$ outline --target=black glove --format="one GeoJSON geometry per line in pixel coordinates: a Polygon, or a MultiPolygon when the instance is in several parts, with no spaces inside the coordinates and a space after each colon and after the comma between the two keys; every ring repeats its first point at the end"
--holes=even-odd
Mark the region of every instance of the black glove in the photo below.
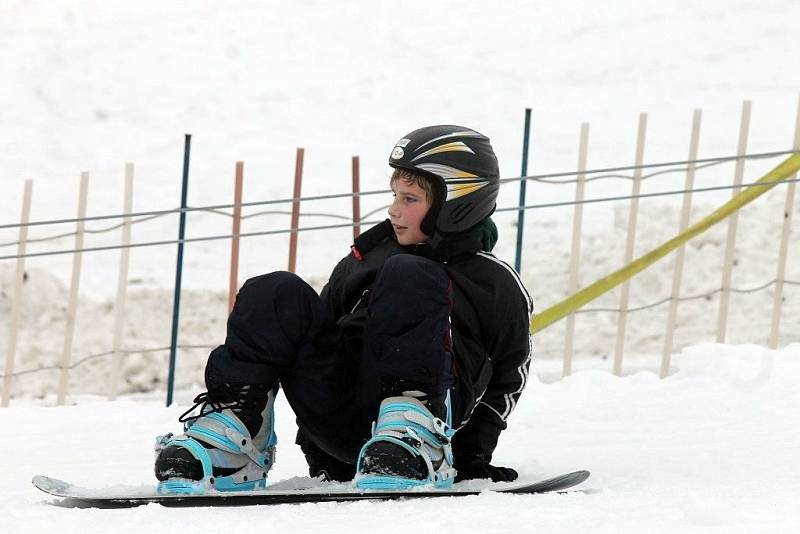
{"type": "Polygon", "coordinates": [[[355,477],[355,466],[341,462],[335,458],[329,456],[322,458],[306,454],[305,457],[309,467],[309,473],[310,477],[315,478],[322,477],[323,481],[349,482],[355,477]]]}
{"type": "Polygon", "coordinates": [[[322,476],[324,481],[331,481],[344,482],[352,480],[355,475],[355,466],[341,461],[325,452],[312,442],[303,430],[298,430],[296,442],[301,448],[304,454],[309,467],[309,474],[313,479],[322,476]]]}
{"type": "Polygon", "coordinates": [[[517,471],[511,468],[505,467],[494,466],[481,459],[475,459],[465,464],[459,463],[457,466],[457,473],[456,482],[472,479],[490,479],[494,482],[510,482],[515,480],[519,477],[517,471]]]}

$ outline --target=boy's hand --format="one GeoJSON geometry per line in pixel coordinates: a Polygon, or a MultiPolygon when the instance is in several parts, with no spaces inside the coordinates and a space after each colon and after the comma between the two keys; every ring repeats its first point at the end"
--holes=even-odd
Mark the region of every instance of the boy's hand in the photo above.
{"type": "Polygon", "coordinates": [[[510,482],[515,480],[519,477],[517,471],[511,468],[490,465],[489,463],[479,459],[477,459],[469,463],[457,466],[457,473],[456,482],[472,479],[490,479],[494,482],[510,482]]]}

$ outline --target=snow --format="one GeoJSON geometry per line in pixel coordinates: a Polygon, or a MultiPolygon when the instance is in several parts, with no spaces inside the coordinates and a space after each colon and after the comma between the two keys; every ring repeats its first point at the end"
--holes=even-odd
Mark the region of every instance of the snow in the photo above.
{"type": "MultiPolygon", "coordinates": [[[[363,191],[386,188],[386,155],[397,137],[424,124],[447,122],[472,126],[492,137],[504,177],[519,174],[523,108],[533,107],[530,175],[574,169],[580,122],[591,121],[589,167],[632,165],[638,112],[649,111],[645,162],[685,160],[693,108],[703,108],[700,158],[734,154],[742,100],[753,100],[749,153],[790,149],[800,81],[796,65],[800,44],[790,22],[800,16],[800,5],[790,0],[684,3],[569,0],[557,3],[407,2],[118,2],[32,0],[0,3],[0,100],[6,103],[0,123],[0,225],[18,222],[24,179],[34,178],[32,220],[75,217],[79,172],[91,171],[88,213],[98,215],[121,211],[123,162],[135,162],[134,211],[171,209],[178,205],[184,131],[193,136],[189,205],[231,203],[235,160],[245,160],[244,201],[291,198],[295,147],[306,147],[304,194],[344,193],[350,185],[350,156],[360,154],[363,191]]],[[[70,373],[70,406],[54,407],[57,370],[33,372],[16,377],[11,409],[0,411],[0,498],[4,532],[101,531],[111,523],[119,533],[182,528],[198,532],[257,527],[283,532],[435,529],[441,531],[796,531],[800,518],[792,499],[798,472],[798,410],[800,286],[786,285],[780,351],[766,350],[774,288],[732,296],[727,345],[713,344],[719,295],[683,302],[679,310],[672,376],[658,380],[666,307],[630,314],[623,378],[608,374],[617,316],[598,312],[577,315],[575,375],[560,379],[563,323],[537,334],[531,381],[501,440],[495,459],[533,478],[584,467],[593,471],[588,493],[528,497],[487,495],[450,502],[324,504],[224,510],[168,510],[153,506],[127,511],[68,510],[47,506],[28,481],[37,472],[85,484],[143,484],[151,482],[153,436],[176,429],[176,419],[198,391],[207,348],[224,336],[229,243],[215,240],[186,246],[180,343],[195,346],[179,352],[177,405],[163,409],[166,352],[144,352],[168,345],[175,255],[171,246],[132,250],[125,341],[123,399],[106,403],[108,358],[94,357],[70,373]]],[[[29,258],[16,370],[56,366],[62,350],[71,256],[29,258]]],[[[565,296],[572,209],[529,210],[522,275],[540,311],[565,296]]],[[[777,187],[740,214],[733,286],[752,289],[773,279],[786,190],[777,187]]],[[[85,254],[73,360],[106,352],[111,344],[118,252],[85,254]]],[[[627,219],[626,203],[587,205],[581,280],[587,284],[621,266],[627,219]]],[[[726,228],[723,224],[689,243],[682,295],[705,294],[719,287],[726,228]]],[[[298,272],[318,289],[347,248],[349,229],[301,233],[298,272]]],[[[673,236],[678,228],[680,199],[643,199],[636,248],[637,255],[673,236]]],[[[240,279],[286,266],[287,235],[243,240],[240,279]]],[[[283,399],[278,403],[279,459],[273,480],[303,473],[303,460],[292,441],[294,422],[283,399]]],[[[667,258],[632,281],[631,307],[668,297],[673,261],[667,258]]],[[[6,347],[14,264],[0,262],[0,346],[6,347]]],[[[173,215],[134,225],[134,242],[177,238],[173,215]]],[[[190,237],[229,233],[230,218],[197,212],[188,216],[190,237]]],[[[574,189],[531,182],[527,203],[571,200],[574,189]]],[[[514,214],[498,212],[499,256],[511,260],[514,252],[514,214]]],[[[628,194],[629,180],[603,180],[587,185],[588,197],[628,194]]],[[[275,214],[244,220],[242,232],[287,227],[287,215],[275,214]]],[[[698,171],[697,185],[730,184],[733,164],[698,171]]],[[[646,179],[643,193],[681,189],[684,177],[680,173],[646,179]]],[[[694,196],[693,222],[729,197],[725,192],[694,196]]],[[[305,204],[303,210],[348,215],[350,199],[305,204]]],[[[796,221],[785,278],[800,282],[796,221]]],[[[780,160],[748,161],[744,181],[753,181],[780,160]]],[[[29,252],[72,248],[72,238],[30,244],[29,252]]],[[[114,245],[119,233],[88,234],[86,246],[114,245]]],[[[514,206],[518,189],[514,184],[501,188],[500,207],[514,206]]],[[[67,226],[32,228],[32,239],[69,232],[67,226]]],[[[363,197],[362,214],[387,204],[387,196],[363,197]]],[[[620,293],[612,292],[589,307],[616,307],[620,293]]],[[[340,222],[325,217],[303,216],[303,226],[340,222]]],[[[17,240],[17,231],[0,228],[0,245],[17,240]]],[[[283,204],[245,211],[288,210],[283,204]]],[[[0,255],[14,254],[15,246],[0,246],[0,255]]],[[[115,222],[89,223],[99,229],[115,222]]]]}
{"type": "MultiPolygon", "coordinates": [[[[280,532],[364,532],[379,527],[392,532],[410,530],[459,532],[692,531],[713,527],[725,532],[790,532],[800,526],[800,517],[793,491],[800,469],[796,457],[800,441],[797,435],[800,368],[800,343],[775,351],[752,345],[702,344],[685,349],[677,359],[678,372],[663,381],[650,371],[619,378],[604,371],[582,371],[556,383],[544,383],[533,377],[494,456],[498,464],[518,467],[522,477],[536,478],[579,468],[590,468],[593,473],[580,492],[559,495],[515,496],[485,495],[448,500],[381,503],[313,504],[214,510],[165,509],[154,505],[132,510],[70,510],[44,505],[48,500],[28,483],[35,472],[90,486],[140,485],[151,481],[153,436],[177,428],[176,419],[194,392],[179,393],[178,405],[165,409],[154,395],[139,395],[111,403],[97,397],[81,396],[75,406],[43,408],[31,401],[21,401],[12,409],[0,411],[0,427],[10,430],[3,445],[4,471],[0,492],[8,532],[40,532],[56,523],[64,531],[98,531],[112,521],[119,533],[190,528],[193,533],[258,526],[280,532]]],[[[275,481],[304,473],[304,459],[293,443],[295,421],[282,395],[277,404],[278,459],[270,478],[275,481]]]]}

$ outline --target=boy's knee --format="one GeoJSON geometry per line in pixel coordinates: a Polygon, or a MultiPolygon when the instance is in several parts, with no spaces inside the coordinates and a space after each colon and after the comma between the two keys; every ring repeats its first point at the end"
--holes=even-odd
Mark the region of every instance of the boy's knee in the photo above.
{"type": "Polygon", "coordinates": [[[246,280],[239,291],[263,291],[268,289],[286,285],[305,285],[305,283],[300,277],[293,273],[286,271],[277,271],[257,276],[246,280]]]}
{"type": "Polygon", "coordinates": [[[276,271],[248,279],[241,287],[236,298],[236,305],[248,307],[261,305],[265,302],[271,302],[289,296],[292,301],[294,296],[313,290],[304,280],[295,274],[285,271],[276,271]]]}
{"type": "Polygon", "coordinates": [[[281,324],[285,334],[305,332],[308,327],[308,322],[321,313],[322,304],[314,289],[295,274],[283,271],[277,271],[248,279],[237,294],[233,309],[228,319],[228,327],[238,331],[248,331],[255,336],[263,334],[264,330],[277,322],[281,324]]]}

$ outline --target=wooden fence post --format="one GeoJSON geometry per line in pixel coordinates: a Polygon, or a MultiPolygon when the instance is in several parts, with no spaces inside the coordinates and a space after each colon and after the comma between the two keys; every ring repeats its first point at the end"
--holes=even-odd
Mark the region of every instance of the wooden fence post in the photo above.
{"type": "Polygon", "coordinates": [[[73,256],[72,272],[66,325],[60,369],[59,382],[57,396],[57,405],[63,405],[66,398],[68,386],[68,379],[74,336],[78,301],[82,260],[82,252],[84,237],[86,210],[89,173],[84,171],[81,175],[78,212],[78,220],[76,228],[75,249],[73,256]]]}
{"type": "MultiPolygon", "coordinates": [[[[131,218],[126,216],[123,220],[119,270],[112,345],[112,355],[110,361],[110,367],[109,400],[115,400],[118,392],[122,365],[122,356],[121,349],[125,316],[126,300],[126,295],[130,258],[131,218]]],[[[123,213],[129,215],[132,211],[132,203],[134,168],[133,163],[125,163],[125,176],[123,213]]]]}
{"type": "Polygon", "coordinates": [[[231,251],[228,304],[228,312],[230,313],[233,309],[238,288],[239,252],[241,225],[241,210],[243,183],[243,161],[238,161],[235,166],[235,188],[234,197],[233,228],[231,244],[231,251]]]}
{"type": "MultiPolygon", "coordinates": [[[[685,257],[685,244],[679,247],[676,252],[673,275],[671,295],[660,372],[661,378],[665,378],[669,373],[678,305],[679,302],[683,268],[685,257]]],[[[698,158],[699,137],[702,115],[702,110],[694,109],[689,154],[689,161],[684,186],[685,192],[683,198],[681,217],[679,225],[679,234],[683,233],[688,227],[691,212],[692,196],[696,166],[695,160],[698,158]]]]}
{"type": "MultiPolygon", "coordinates": [[[[728,221],[728,228],[725,253],[723,265],[723,273],[718,317],[716,341],[723,344],[726,338],[727,322],[729,306],[733,261],[737,230],[739,210],[733,212],[728,221]]],[[[740,159],[736,159],[734,182],[735,186],[732,190],[732,197],[736,196],[741,190],[745,164],[745,160],[742,156],[746,155],[751,111],[751,101],[745,99],[743,103],[737,152],[740,159]]]]}
{"type": "Polygon", "coordinates": [[[28,230],[33,184],[32,180],[26,179],[24,186],[21,220],[17,250],[16,272],[11,314],[9,323],[8,346],[5,363],[4,374],[4,385],[1,406],[8,407],[11,393],[20,316],[22,305],[22,293],[25,270],[25,258],[28,230]]]}
{"type": "Polygon", "coordinates": [[[303,168],[304,152],[304,148],[297,148],[292,208],[290,241],[289,252],[288,271],[294,273],[296,270],[296,265],[298,234],[299,214],[303,168]]]}
{"type": "MultiPolygon", "coordinates": [[[[626,247],[624,265],[630,264],[633,259],[638,214],[639,196],[640,192],[643,158],[646,138],[647,120],[647,113],[640,113],[639,117],[635,163],[632,191],[632,196],[630,205],[626,247]]],[[[618,318],[618,327],[614,360],[614,374],[618,376],[622,375],[622,368],[630,286],[630,281],[625,281],[622,285],[621,291],[620,308],[618,318]]]]}
{"type": "MultiPolygon", "coordinates": [[[[589,123],[581,123],[578,168],[575,198],[576,203],[574,208],[572,240],[568,294],[572,294],[577,291],[579,284],[579,278],[578,273],[580,262],[583,203],[585,186],[589,131],[589,123]]],[[[575,325],[575,314],[571,313],[566,319],[565,349],[562,376],[568,376],[572,373],[573,344],[575,325]]]]}
{"type": "MultiPolygon", "coordinates": [[[[779,250],[779,255],[776,279],[776,285],[773,304],[773,312],[769,342],[769,346],[774,349],[778,347],[780,328],[780,319],[783,297],[783,291],[788,248],[789,240],[791,232],[792,216],[794,208],[794,201],[796,186],[796,182],[787,184],[787,193],[783,218],[783,226],[781,242],[779,250]]],[[[800,99],[799,97],[796,119],[793,149],[800,150],[800,99]]],[[[796,174],[789,179],[796,179],[798,175],[796,174]]]]}
{"type": "Polygon", "coordinates": [[[353,195],[352,199],[353,227],[353,239],[355,240],[360,234],[360,222],[361,218],[360,211],[360,160],[359,156],[352,156],[352,185],[353,195]]]}

